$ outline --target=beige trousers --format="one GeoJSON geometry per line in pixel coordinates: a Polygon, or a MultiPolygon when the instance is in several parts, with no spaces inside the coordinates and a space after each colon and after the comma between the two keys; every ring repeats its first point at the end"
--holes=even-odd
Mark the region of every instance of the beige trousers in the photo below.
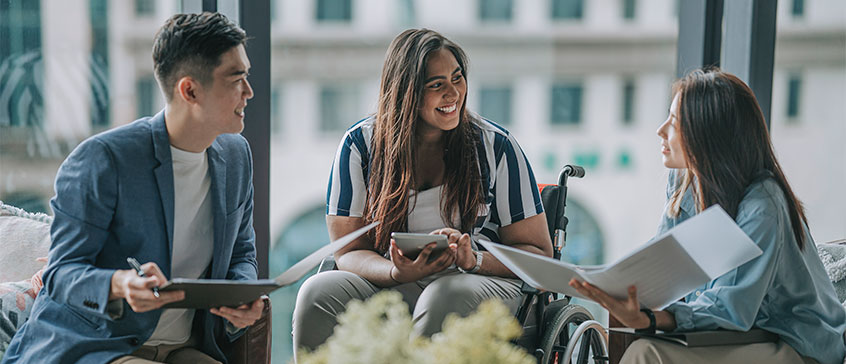
{"type": "Polygon", "coordinates": [[[697,347],[691,348],[657,339],[650,339],[642,338],[633,342],[626,351],[619,364],[661,364],[670,363],[709,364],[713,363],[734,364],[766,363],[771,364],[818,364],[816,360],[799,355],[791,346],[781,340],[777,342],[736,345],[697,347]]]}
{"type": "Polygon", "coordinates": [[[207,355],[194,347],[197,343],[193,335],[186,343],[169,345],[147,346],[142,346],[130,355],[120,357],[109,364],[159,364],[163,363],[182,364],[222,364],[220,362],[207,355]]]}

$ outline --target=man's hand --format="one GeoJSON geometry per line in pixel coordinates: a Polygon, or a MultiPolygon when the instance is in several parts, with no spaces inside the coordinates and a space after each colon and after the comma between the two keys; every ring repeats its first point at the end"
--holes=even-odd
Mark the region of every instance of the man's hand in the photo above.
{"type": "Polygon", "coordinates": [[[391,239],[391,244],[389,250],[391,260],[394,265],[391,269],[390,273],[393,280],[399,283],[406,283],[415,281],[435,273],[442,271],[455,262],[456,252],[456,246],[451,246],[443,252],[436,258],[429,262],[429,258],[437,243],[430,243],[419,253],[416,259],[412,260],[402,255],[394,239],[391,239]]]}
{"type": "Polygon", "coordinates": [[[185,298],[184,291],[161,292],[159,297],[155,297],[151,288],[159,286],[167,281],[165,277],[157,265],[151,261],[141,266],[141,267],[147,277],[141,277],[133,270],[116,270],[111,279],[111,288],[109,298],[110,301],[116,299],[125,299],[133,311],[141,313],[157,309],[168,303],[179,301],[185,298]]]}
{"type": "Polygon", "coordinates": [[[211,313],[227,319],[232,325],[239,329],[252,325],[256,321],[260,318],[264,307],[263,297],[260,298],[250,304],[251,305],[244,304],[236,308],[224,307],[210,309],[211,313]]]}

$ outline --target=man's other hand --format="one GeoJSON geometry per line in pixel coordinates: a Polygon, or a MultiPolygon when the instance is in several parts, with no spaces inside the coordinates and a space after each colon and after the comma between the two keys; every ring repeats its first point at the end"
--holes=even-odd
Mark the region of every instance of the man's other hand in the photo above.
{"type": "Polygon", "coordinates": [[[227,307],[213,308],[209,309],[211,313],[227,319],[232,325],[239,329],[249,326],[256,322],[261,316],[264,306],[263,296],[248,305],[244,304],[236,308],[227,307]]]}

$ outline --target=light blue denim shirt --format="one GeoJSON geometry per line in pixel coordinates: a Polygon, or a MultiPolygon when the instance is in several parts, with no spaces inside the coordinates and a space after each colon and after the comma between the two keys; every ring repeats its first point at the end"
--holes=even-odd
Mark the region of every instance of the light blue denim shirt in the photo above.
{"type": "MultiPolygon", "coordinates": [[[[843,363],[846,350],[844,335],[846,328],[846,312],[838,301],[833,287],[818,256],[816,247],[806,227],[805,247],[800,252],[793,234],[784,194],[773,178],[764,178],[749,186],[738,209],[736,221],[741,228],[762,250],[763,254],[697,289],[686,297],[684,302],[673,303],[666,309],[675,316],[678,331],[712,330],[718,328],[744,331],[756,327],[778,334],[782,340],[792,346],[801,355],[813,358],[822,363],[843,363]]],[[[671,218],[664,214],[659,230],[659,235],[696,213],[690,193],[683,198],[679,217],[671,218]]],[[[668,188],[668,198],[675,187],[675,172],[671,172],[668,188]]]]}

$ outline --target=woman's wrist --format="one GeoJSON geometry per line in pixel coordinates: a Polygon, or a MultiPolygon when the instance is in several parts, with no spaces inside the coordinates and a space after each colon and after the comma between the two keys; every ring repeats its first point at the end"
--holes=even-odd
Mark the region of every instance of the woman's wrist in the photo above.
{"type": "Polygon", "coordinates": [[[404,283],[398,280],[398,279],[394,277],[394,271],[396,268],[396,266],[391,266],[390,270],[389,271],[389,276],[392,281],[398,285],[402,284],[404,283]]]}

